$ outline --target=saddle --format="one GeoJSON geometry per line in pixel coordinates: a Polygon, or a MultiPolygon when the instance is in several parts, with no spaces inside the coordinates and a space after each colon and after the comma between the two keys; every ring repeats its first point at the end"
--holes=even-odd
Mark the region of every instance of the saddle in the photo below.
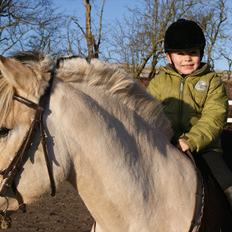
{"type": "Polygon", "coordinates": [[[204,200],[204,208],[203,215],[200,228],[199,227],[199,232],[232,232],[232,213],[228,202],[224,193],[214,177],[213,176],[208,166],[202,157],[199,156],[195,158],[196,165],[200,171],[203,179],[205,199],[204,200]]]}

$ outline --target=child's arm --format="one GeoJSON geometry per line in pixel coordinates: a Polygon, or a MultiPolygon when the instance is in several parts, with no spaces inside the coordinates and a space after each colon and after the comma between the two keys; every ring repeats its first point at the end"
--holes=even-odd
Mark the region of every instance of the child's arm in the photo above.
{"type": "Polygon", "coordinates": [[[207,146],[219,136],[225,124],[227,116],[228,99],[227,98],[224,86],[219,77],[216,77],[211,80],[206,100],[203,108],[201,117],[197,123],[191,128],[189,132],[184,135],[184,138],[189,146],[190,150],[192,151],[196,150],[198,152],[203,149],[207,146]]]}

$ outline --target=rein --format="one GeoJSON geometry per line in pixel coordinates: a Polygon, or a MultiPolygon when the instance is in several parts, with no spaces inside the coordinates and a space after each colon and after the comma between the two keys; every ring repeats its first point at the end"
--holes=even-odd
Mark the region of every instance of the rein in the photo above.
{"type": "MultiPolygon", "coordinates": [[[[54,77],[55,75],[53,70],[51,76],[48,87],[46,88],[45,93],[41,96],[38,104],[35,103],[21,96],[14,94],[13,99],[35,110],[35,115],[30,127],[24,138],[22,143],[14,158],[10,164],[8,168],[7,168],[0,173],[3,179],[0,184],[0,196],[3,197],[7,200],[7,196],[8,190],[12,190],[14,194],[15,199],[18,201],[19,207],[23,212],[26,212],[26,207],[24,203],[21,195],[18,191],[16,186],[15,179],[16,175],[22,170],[24,164],[29,157],[28,152],[34,144],[34,139],[37,131],[39,131],[40,136],[39,140],[42,144],[44,154],[47,168],[50,181],[51,189],[51,196],[55,196],[56,191],[56,187],[52,169],[52,167],[49,161],[48,152],[46,141],[47,136],[43,122],[43,117],[45,108],[49,103],[54,77]]],[[[0,214],[2,217],[6,216],[7,207],[3,212],[0,212],[0,214]]],[[[7,217],[6,220],[10,220],[7,217]]]]}
{"type": "Polygon", "coordinates": [[[203,178],[200,171],[197,167],[193,156],[191,152],[190,151],[186,151],[185,154],[192,162],[193,163],[196,170],[198,183],[197,184],[196,200],[195,209],[192,222],[190,228],[188,232],[198,232],[200,229],[202,221],[204,209],[205,196],[205,192],[203,178]]]}

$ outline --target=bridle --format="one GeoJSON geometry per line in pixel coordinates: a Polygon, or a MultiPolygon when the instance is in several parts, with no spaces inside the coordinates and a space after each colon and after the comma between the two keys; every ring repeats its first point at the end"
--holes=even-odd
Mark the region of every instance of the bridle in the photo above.
{"type": "MultiPolygon", "coordinates": [[[[51,187],[51,196],[54,196],[56,192],[56,187],[51,164],[49,161],[48,152],[48,148],[46,142],[47,134],[45,130],[45,127],[43,123],[43,117],[46,106],[49,104],[50,96],[52,89],[55,72],[56,71],[52,70],[51,75],[49,82],[44,94],[40,98],[39,103],[37,104],[23,97],[16,94],[13,97],[13,99],[35,110],[35,115],[33,120],[28,131],[25,136],[20,147],[15,156],[8,167],[4,170],[0,172],[0,176],[3,178],[0,184],[0,197],[4,197],[8,202],[8,194],[9,192],[13,193],[15,199],[18,201],[19,207],[23,212],[26,212],[26,207],[24,203],[21,195],[18,191],[15,181],[16,176],[21,172],[26,161],[29,158],[28,153],[31,148],[34,144],[33,140],[34,141],[36,134],[39,130],[40,139],[39,137],[39,143],[41,142],[45,159],[51,187]]],[[[3,211],[0,211],[1,220],[9,220],[9,216],[7,215],[7,211],[8,205],[3,211]]]]}

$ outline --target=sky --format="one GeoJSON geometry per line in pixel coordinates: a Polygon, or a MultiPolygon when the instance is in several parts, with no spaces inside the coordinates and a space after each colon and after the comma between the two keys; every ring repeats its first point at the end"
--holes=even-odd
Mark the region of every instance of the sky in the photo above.
{"type": "MultiPolygon", "coordinates": [[[[138,0],[106,0],[104,10],[104,19],[111,21],[119,19],[123,17],[123,15],[127,13],[127,7],[130,6],[134,6],[138,0]]],[[[74,13],[78,13],[78,15],[83,15],[84,18],[84,12],[85,12],[83,4],[83,0],[54,0],[55,5],[61,9],[59,10],[64,10],[67,12],[74,13]]],[[[96,3],[101,3],[101,1],[99,0],[95,0],[96,3]]]]}
{"type": "MultiPolygon", "coordinates": [[[[105,22],[114,23],[114,22],[122,20],[124,16],[128,15],[128,7],[133,7],[137,4],[138,4],[139,0],[106,0],[104,9],[103,20],[105,22]]],[[[83,4],[83,0],[54,0],[54,4],[59,8],[59,11],[69,13],[75,15],[76,15],[80,18],[83,18],[83,22],[84,22],[85,16],[85,10],[83,4]]],[[[226,62],[222,60],[219,60],[215,61],[215,69],[220,70],[224,70],[229,67],[228,66],[226,62]]],[[[95,0],[96,3],[101,3],[101,1],[99,0],[95,0]]],[[[229,0],[229,4],[232,5],[232,1],[230,0],[229,0]]]]}

